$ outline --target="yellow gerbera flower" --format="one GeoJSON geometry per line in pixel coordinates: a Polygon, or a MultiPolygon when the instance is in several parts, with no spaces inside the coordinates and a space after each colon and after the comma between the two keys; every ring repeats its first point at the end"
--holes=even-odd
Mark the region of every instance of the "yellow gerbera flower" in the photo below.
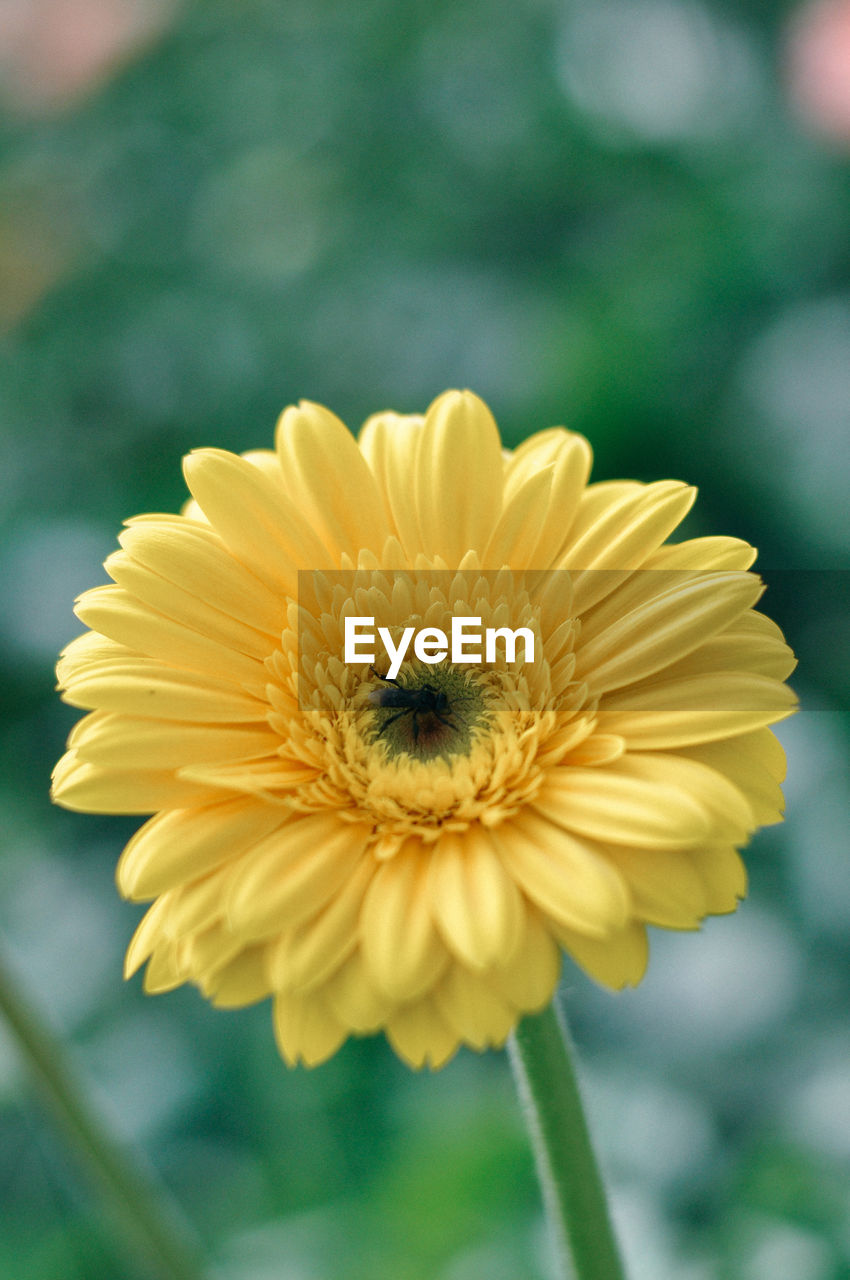
{"type": "Polygon", "coordinates": [[[587,484],[592,454],[585,439],[560,427],[541,432],[506,454],[488,408],[469,392],[447,392],[421,417],[381,413],[365,423],[358,442],[327,409],[305,402],[282,413],[273,452],[196,451],[184,463],[192,499],[182,513],[132,519],[106,566],[115,584],[84,593],[76,611],[90,630],[67,647],[57,668],[65,700],[90,712],[75,728],[54,776],[54,799],[73,810],[155,814],[130,841],[117,868],[120,891],[133,900],[155,899],[128,949],[127,974],[146,962],[145,989],[158,993],[190,980],[219,1006],[239,1006],[272,995],[277,1042],[287,1062],[320,1063],[350,1035],[382,1030],[409,1064],[439,1066],[463,1043],[478,1049],[502,1043],[521,1015],[543,1007],[554,994],[564,949],[593,977],[614,989],[640,980],[647,961],[646,925],[694,929],[705,915],[733,911],[747,884],[738,851],[758,825],[781,820],[784,753],[767,726],[792,713],[796,699],[783,683],[795,664],[778,627],[754,609],[763,587],[749,570],[756,551],[736,538],[709,537],[664,545],[694,502],[694,490],[678,482],[587,484]],[[433,661],[441,631],[472,617],[483,631],[524,628],[537,643],[534,660],[497,637],[489,661],[433,661]],[[428,633],[391,682],[382,651],[366,654],[368,629],[369,619],[399,651],[406,628],[428,633]],[[345,662],[345,640],[352,626],[360,627],[359,662],[345,662]]]}

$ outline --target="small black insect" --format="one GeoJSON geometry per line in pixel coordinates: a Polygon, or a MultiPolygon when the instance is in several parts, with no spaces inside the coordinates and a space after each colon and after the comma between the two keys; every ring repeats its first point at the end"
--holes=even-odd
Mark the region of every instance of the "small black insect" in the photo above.
{"type": "Polygon", "coordinates": [[[396,680],[380,674],[372,667],[372,673],[388,687],[370,691],[369,701],[374,705],[383,709],[398,708],[397,712],[385,720],[377,736],[381,736],[391,724],[407,714],[411,715],[412,729],[414,745],[418,743],[420,728],[419,717],[431,715],[442,724],[453,729],[457,727],[448,717],[451,713],[451,707],[446,693],[428,682],[413,688],[405,688],[396,680]]]}

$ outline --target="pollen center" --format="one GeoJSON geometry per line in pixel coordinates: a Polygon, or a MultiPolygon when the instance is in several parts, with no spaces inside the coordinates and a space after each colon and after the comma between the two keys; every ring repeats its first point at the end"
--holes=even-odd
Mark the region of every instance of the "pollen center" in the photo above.
{"type": "Polygon", "coordinates": [[[405,755],[424,762],[437,757],[447,758],[470,755],[476,730],[486,725],[484,690],[474,678],[449,665],[432,666],[414,663],[403,669],[393,682],[375,674],[375,686],[368,695],[369,704],[374,708],[371,716],[370,741],[383,744],[389,759],[405,755]]]}
{"type": "Polygon", "coordinates": [[[571,680],[575,662],[568,579],[533,576],[527,582],[506,571],[484,573],[472,560],[463,570],[388,570],[365,565],[356,570],[305,574],[281,648],[267,662],[270,727],[281,735],[279,754],[305,771],[296,796],[287,795],[286,802],[302,812],[334,812],[342,821],[367,824],[378,857],[392,857],[410,836],[431,844],[447,831],[461,832],[475,822],[492,828],[505,822],[539,792],[547,765],[593,732],[594,710],[587,703],[587,685],[571,680]],[[454,618],[475,622],[475,629],[526,628],[535,635],[537,660],[525,662],[520,648],[508,654],[505,644],[493,655],[425,662],[418,653],[394,660],[415,633],[438,630],[448,636],[454,618]],[[355,661],[345,660],[346,618],[353,618],[360,633],[355,661]]]}

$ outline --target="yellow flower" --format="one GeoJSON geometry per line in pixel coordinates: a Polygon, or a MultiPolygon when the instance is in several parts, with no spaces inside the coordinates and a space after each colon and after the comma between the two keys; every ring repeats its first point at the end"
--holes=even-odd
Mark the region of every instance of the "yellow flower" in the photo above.
{"type": "Polygon", "coordinates": [[[90,630],[67,646],[57,669],[66,701],[86,709],[54,774],[54,799],[71,809],[153,814],[122,853],[117,881],[124,896],[154,901],[128,949],[127,974],[146,961],[145,990],[158,993],[190,980],[221,1007],[273,997],[276,1038],[287,1063],[324,1061],[349,1035],[383,1031],[405,1061],[439,1067],[463,1043],[478,1049],[501,1044],[522,1014],[542,1008],[554,995],[564,950],[595,979],[615,989],[641,980],[647,960],[646,924],[690,930],[706,915],[733,911],[747,886],[738,850],[759,825],[781,820],[783,752],[767,726],[792,713],[796,700],[783,683],[795,664],[778,628],[754,608],[763,586],[749,570],[756,551],[734,538],[706,537],[665,544],[693,503],[694,491],[680,482],[587,484],[592,454],[585,439],[560,427],[541,432],[506,454],[488,408],[471,393],[447,392],[421,417],[380,413],[365,424],[357,442],[327,409],[306,402],[282,413],[273,452],[194,451],[184,465],[192,498],[182,514],[131,519],[106,567],[115,584],[84,593],[76,611],[90,630]],[[512,655],[500,639],[490,662],[404,660],[393,686],[380,646],[371,661],[344,661],[346,618],[373,618],[397,647],[405,627],[451,630],[452,618],[475,617],[481,628],[528,628],[538,645],[530,662],[521,637],[512,655]]]}

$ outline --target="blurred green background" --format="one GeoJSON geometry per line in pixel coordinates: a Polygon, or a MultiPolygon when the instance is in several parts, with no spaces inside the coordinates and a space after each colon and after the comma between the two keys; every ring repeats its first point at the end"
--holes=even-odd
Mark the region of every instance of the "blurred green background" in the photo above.
{"type": "MultiPolygon", "coordinates": [[[[702,489],[688,532],[739,534],[760,546],[773,612],[801,657],[802,714],[779,729],[789,754],[788,823],[758,835],[748,854],[752,895],[737,916],[710,921],[698,937],[655,932],[649,976],[637,991],[612,997],[569,967],[562,989],[580,1051],[596,1142],[609,1176],[632,1280],[840,1280],[850,1275],[850,878],[847,874],[850,416],[850,105],[840,98],[850,82],[850,17],[842,0],[815,8],[756,0],[543,0],[399,5],[388,0],[6,0],[0,11],[0,532],[2,718],[0,944],[30,998],[72,1054],[108,1124],[150,1163],[207,1245],[217,1280],[540,1280],[553,1274],[534,1177],[504,1055],[462,1053],[438,1076],[408,1072],[380,1039],[351,1043],[323,1069],[287,1071],[275,1053],[267,1007],[216,1013],[191,989],[150,1000],[121,979],[122,953],[141,910],[119,902],[112,880],[116,856],[136,824],[50,810],[47,778],[76,714],[56,702],[52,666],[58,649],[81,629],[70,614],[74,594],[97,583],[123,517],[181,504],[180,456],[193,447],[268,448],[279,409],[302,396],[325,402],[353,426],[381,407],[420,412],[446,386],[471,386],[491,404],[509,443],[556,421],[586,433],[596,449],[595,477],[684,478],[702,489]]],[[[12,1280],[140,1280],[151,1275],[34,1095],[11,1038],[0,1028],[0,1277],[12,1280]]]]}

